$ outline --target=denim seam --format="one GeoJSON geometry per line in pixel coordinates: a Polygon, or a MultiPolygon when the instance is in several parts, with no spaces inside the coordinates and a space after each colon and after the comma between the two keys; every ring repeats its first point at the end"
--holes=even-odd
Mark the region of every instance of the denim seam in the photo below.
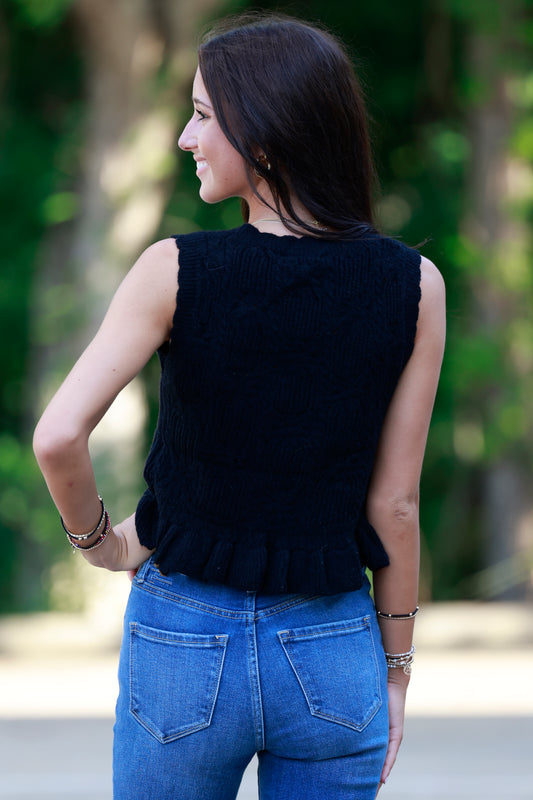
{"type": "Polygon", "coordinates": [[[307,639],[315,639],[320,637],[331,636],[348,632],[354,632],[362,630],[371,630],[370,621],[370,616],[361,617],[361,622],[357,624],[336,628],[335,622],[327,623],[319,627],[324,627],[324,632],[317,632],[300,634],[292,632],[290,629],[278,632],[278,635],[286,640],[290,640],[303,641],[307,639]]]}
{"type": "Polygon", "coordinates": [[[144,639],[150,641],[184,645],[197,648],[225,647],[228,639],[228,634],[209,634],[205,635],[199,634],[192,634],[196,637],[201,636],[205,637],[205,641],[195,641],[185,636],[181,639],[179,634],[175,634],[172,632],[158,631],[154,629],[155,633],[148,633],[139,626],[139,623],[132,622],[130,625],[130,632],[134,633],[144,639]]]}
{"type": "MultiPolygon", "coordinates": [[[[250,612],[245,610],[237,610],[225,609],[206,603],[200,602],[181,594],[177,594],[162,587],[156,586],[144,579],[135,584],[137,588],[150,593],[154,595],[163,597],[173,602],[188,606],[197,610],[217,616],[233,619],[242,620],[246,619],[250,612]]],[[[273,606],[253,612],[256,619],[272,616],[295,607],[321,598],[320,594],[312,596],[304,596],[290,600],[283,601],[273,606]]]]}
{"type": "Polygon", "coordinates": [[[270,617],[295,607],[306,604],[313,601],[322,599],[322,596],[318,595],[312,595],[310,596],[304,596],[288,601],[283,601],[282,603],[256,611],[256,615],[257,619],[270,617]]]}
{"type": "Polygon", "coordinates": [[[248,659],[247,657],[254,722],[254,728],[257,752],[264,749],[264,722],[258,659],[257,646],[255,602],[255,593],[247,593],[246,602],[248,609],[248,615],[245,622],[246,630],[246,636],[248,647],[248,659]]]}
{"type": "Polygon", "coordinates": [[[138,586],[138,588],[151,594],[162,597],[165,599],[178,604],[184,605],[199,611],[221,617],[239,620],[244,620],[250,612],[244,611],[236,611],[220,609],[211,605],[196,601],[183,595],[178,595],[160,588],[144,582],[142,586],[138,586]]]}

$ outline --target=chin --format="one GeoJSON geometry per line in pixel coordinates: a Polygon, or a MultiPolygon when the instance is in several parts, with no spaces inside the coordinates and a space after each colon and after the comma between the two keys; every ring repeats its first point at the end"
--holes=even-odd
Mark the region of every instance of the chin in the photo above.
{"type": "Polygon", "coordinates": [[[207,204],[215,204],[219,202],[224,198],[213,197],[208,194],[205,194],[200,191],[199,194],[201,200],[207,204]]]}
{"type": "Polygon", "coordinates": [[[199,196],[205,203],[209,204],[213,204],[218,202],[222,199],[218,193],[214,191],[208,186],[201,184],[199,191],[199,196]]]}
{"type": "Polygon", "coordinates": [[[202,185],[200,188],[199,193],[200,198],[207,204],[215,204],[234,196],[236,195],[229,193],[218,192],[202,185]]]}

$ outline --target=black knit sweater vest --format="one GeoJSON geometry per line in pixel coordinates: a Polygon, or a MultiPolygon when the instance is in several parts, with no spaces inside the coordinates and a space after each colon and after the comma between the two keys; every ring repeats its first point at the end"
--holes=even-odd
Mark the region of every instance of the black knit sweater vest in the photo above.
{"type": "Polygon", "coordinates": [[[399,378],[414,346],[420,295],[420,254],[399,242],[374,234],[349,242],[324,241],[312,237],[274,236],[247,224],[232,230],[175,236],[179,257],[177,302],[170,341],[159,350],[161,369],[159,422],[145,468],[147,488],[137,507],[136,524],[141,544],[155,549],[154,560],[163,574],[176,571],[201,580],[260,592],[331,594],[360,588],[365,566],[374,571],[388,564],[387,554],[365,515],[366,497],[383,420],[399,378]]]}

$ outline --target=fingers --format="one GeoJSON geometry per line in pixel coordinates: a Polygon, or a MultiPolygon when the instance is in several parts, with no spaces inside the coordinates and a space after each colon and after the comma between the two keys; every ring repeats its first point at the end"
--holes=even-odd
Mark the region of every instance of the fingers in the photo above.
{"type": "Polygon", "coordinates": [[[396,759],[396,753],[392,754],[388,751],[380,779],[380,786],[385,784],[389,776],[396,759]]]}
{"type": "MultiPolygon", "coordinates": [[[[389,741],[385,760],[380,780],[382,784],[385,783],[389,776],[397,756],[403,736],[405,704],[407,684],[404,685],[396,682],[397,675],[389,676],[388,688],[389,698],[389,741]]],[[[396,669],[390,672],[396,672],[396,669]]]]}
{"type": "Polygon", "coordinates": [[[380,780],[381,781],[381,785],[385,783],[389,776],[396,759],[402,738],[401,734],[395,734],[391,730],[387,752],[380,780]]]}

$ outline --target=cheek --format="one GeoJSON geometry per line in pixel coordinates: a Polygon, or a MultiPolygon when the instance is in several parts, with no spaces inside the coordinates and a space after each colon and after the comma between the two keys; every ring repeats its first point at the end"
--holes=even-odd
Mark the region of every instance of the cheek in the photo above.
{"type": "Polygon", "coordinates": [[[216,158],[210,160],[210,165],[217,176],[225,183],[241,182],[246,176],[245,162],[240,155],[232,147],[224,146],[218,150],[216,158]]]}
{"type": "Polygon", "coordinates": [[[247,174],[246,163],[240,155],[234,151],[232,151],[232,156],[228,158],[228,171],[233,180],[247,181],[247,174]]]}

